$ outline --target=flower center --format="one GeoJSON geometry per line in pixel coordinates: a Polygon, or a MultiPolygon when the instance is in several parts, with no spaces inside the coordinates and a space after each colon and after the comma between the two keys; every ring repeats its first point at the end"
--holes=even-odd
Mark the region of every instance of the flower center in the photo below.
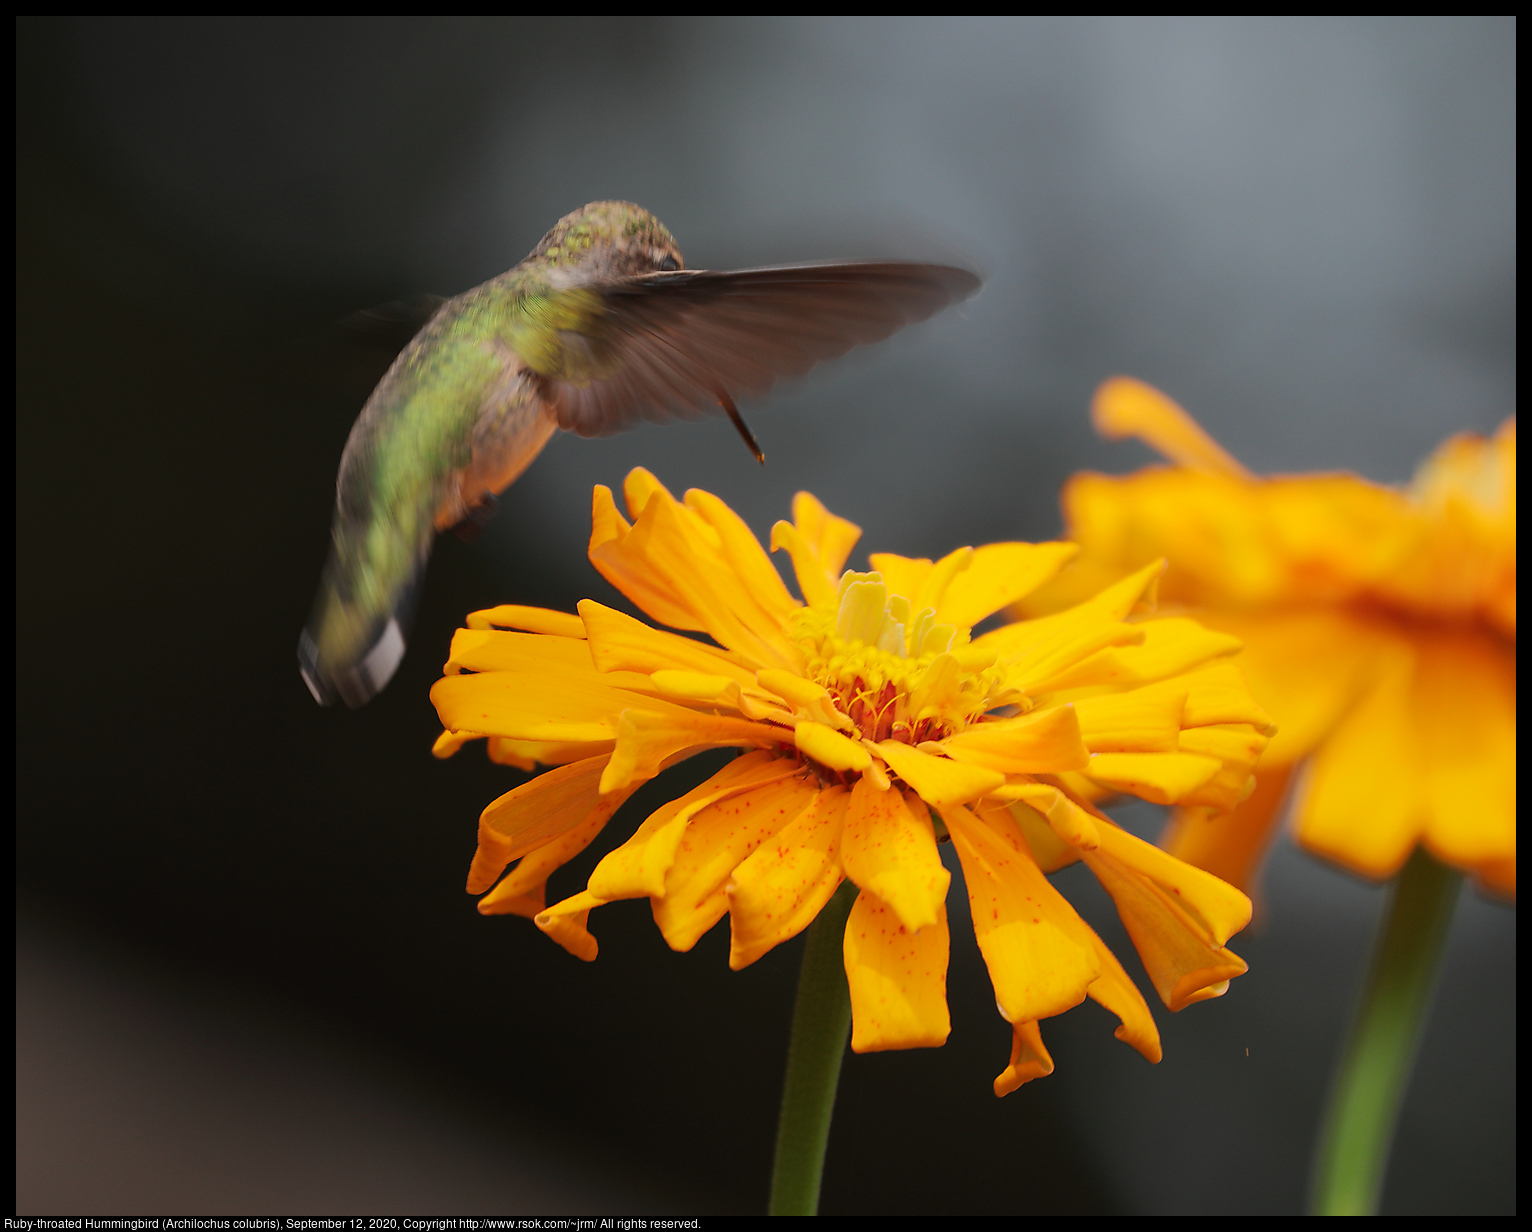
{"type": "Polygon", "coordinates": [[[830,692],[838,707],[871,740],[893,739],[916,744],[958,731],[992,708],[1023,699],[1008,689],[993,652],[970,645],[969,630],[937,623],[935,610],[929,607],[913,613],[907,596],[889,593],[881,574],[847,572],[841,577],[836,608],[809,606],[798,610],[792,637],[805,651],[805,674],[830,692]]]}

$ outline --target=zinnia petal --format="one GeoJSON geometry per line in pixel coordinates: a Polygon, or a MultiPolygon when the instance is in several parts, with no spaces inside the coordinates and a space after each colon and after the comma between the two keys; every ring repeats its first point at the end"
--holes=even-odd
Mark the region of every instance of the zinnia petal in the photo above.
{"type": "Polygon", "coordinates": [[[1103,685],[1128,689],[1185,673],[1213,659],[1237,653],[1243,647],[1238,638],[1208,628],[1188,618],[1164,618],[1129,627],[1139,629],[1144,636],[1136,643],[1116,642],[1071,665],[1063,665],[1053,675],[1038,672],[1028,678],[1028,691],[1049,692],[1103,685]]]}
{"type": "Polygon", "coordinates": [[[1002,1097],[1035,1078],[1047,1076],[1053,1072],[1054,1063],[1042,1040],[1038,1022],[1012,1023],[1013,1042],[1010,1061],[1007,1067],[994,1081],[995,1095],[1002,1097]]]}
{"type": "MultiPolygon", "coordinates": [[[[478,895],[490,887],[511,860],[534,850],[578,826],[602,804],[597,787],[608,757],[598,756],[554,769],[533,779],[496,799],[480,814],[478,847],[468,875],[467,892],[478,895]]],[[[615,799],[605,816],[615,810],[615,799]]]]}
{"type": "Polygon", "coordinates": [[[772,551],[786,548],[791,559],[800,590],[809,605],[823,607],[832,605],[835,600],[834,580],[812,544],[797,527],[785,521],[778,521],[772,528],[770,546],[772,551]]]}
{"type": "Polygon", "coordinates": [[[726,885],[735,868],[760,845],[805,811],[819,789],[806,772],[784,761],[782,768],[797,772],[729,795],[700,808],[686,825],[664,879],[664,895],[652,899],[653,916],[666,941],[674,950],[686,952],[729,910],[726,885]]]}
{"type": "Polygon", "coordinates": [[[839,841],[851,794],[842,787],[833,787],[819,793],[802,813],[739,865],[727,887],[731,926],[730,968],[738,971],[807,927],[844,880],[838,859],[839,841]]]}
{"type": "Polygon", "coordinates": [[[1157,389],[1133,378],[1118,376],[1103,382],[1095,394],[1091,409],[1092,420],[1098,431],[1110,440],[1135,435],[1169,459],[1191,469],[1238,478],[1250,478],[1249,472],[1210,437],[1184,409],[1157,389]]]}
{"type": "Polygon", "coordinates": [[[1115,956],[1092,929],[1092,943],[1100,963],[1100,973],[1087,990],[1089,997],[1119,1018],[1120,1022],[1114,1033],[1115,1037],[1131,1046],[1152,1063],[1159,1063],[1163,1054],[1158,1030],[1145,999],[1115,956]]]}
{"type": "Polygon", "coordinates": [[[1516,712],[1514,655],[1480,634],[1441,634],[1423,639],[1414,686],[1413,709],[1420,727],[1427,810],[1425,841],[1434,855],[1450,864],[1474,869],[1515,854],[1516,712]]]}
{"type": "Polygon", "coordinates": [[[499,627],[579,639],[585,636],[583,626],[579,619],[566,612],[543,608],[518,605],[501,605],[469,613],[465,619],[465,626],[472,631],[499,627]]]}
{"type": "Polygon", "coordinates": [[[852,740],[825,724],[811,720],[804,720],[795,724],[794,739],[798,749],[821,764],[833,770],[862,772],[871,764],[871,756],[860,742],[852,740]]]}
{"type": "Polygon", "coordinates": [[[478,901],[477,908],[482,915],[513,914],[533,919],[546,908],[546,882],[550,875],[585,849],[603,829],[612,814],[627,799],[627,793],[613,793],[573,828],[523,857],[515,868],[478,901]]]}
{"type": "Polygon", "coordinates": [[[699,517],[665,494],[651,499],[638,519],[624,549],[643,557],[649,571],[661,577],[710,636],[723,647],[741,654],[755,667],[792,665],[793,654],[779,624],[756,600],[718,550],[696,531],[702,526],[718,537],[699,517]]]}
{"type": "Polygon", "coordinates": [[[951,875],[941,862],[928,809],[917,799],[913,811],[898,790],[880,790],[864,775],[853,788],[841,840],[840,857],[844,873],[863,890],[873,892],[912,934],[930,926],[941,914],[951,875]]]}
{"type": "Polygon", "coordinates": [[[1091,779],[1115,790],[1130,793],[1159,804],[1171,804],[1185,797],[1214,778],[1222,768],[1222,763],[1215,757],[1180,752],[1168,754],[1136,753],[1114,753],[1092,754],[1086,772],[1091,779]]]}
{"type": "Polygon", "coordinates": [[[917,932],[902,921],[900,914],[870,890],[863,889],[854,903],[844,931],[843,951],[852,1007],[852,1050],[857,1053],[944,1045],[950,1032],[950,1017],[944,992],[949,955],[949,937],[945,906],[938,902],[935,919],[917,932]]]}
{"type": "Polygon", "coordinates": [[[1412,647],[1396,642],[1378,656],[1375,678],[1369,691],[1341,721],[1315,755],[1298,790],[1294,808],[1296,838],[1308,849],[1373,878],[1392,877],[1402,866],[1424,831],[1424,783],[1419,735],[1410,703],[1416,656],[1412,647]]]}
{"type": "Polygon", "coordinates": [[[688,749],[735,746],[742,747],[772,745],[783,739],[781,729],[734,717],[700,713],[677,707],[666,712],[635,708],[623,711],[616,725],[616,745],[601,782],[601,792],[615,791],[655,775],[674,756],[688,749]]]}
{"type": "Polygon", "coordinates": [[[1207,622],[1240,638],[1245,648],[1239,658],[1239,669],[1249,683],[1249,689],[1276,722],[1277,728],[1262,764],[1294,763],[1314,751],[1365,689],[1376,665],[1379,648],[1394,640],[1387,630],[1342,609],[1315,608],[1294,612],[1255,614],[1218,612],[1206,614],[1207,622]]]}
{"type": "Polygon", "coordinates": [[[1248,724],[1221,724],[1190,728],[1180,733],[1181,752],[1212,757],[1220,761],[1220,770],[1207,782],[1179,797],[1178,802],[1189,805],[1199,805],[1231,810],[1253,790],[1253,769],[1269,739],[1248,724]]]}
{"type": "Polygon", "coordinates": [[[890,553],[874,553],[869,556],[869,565],[882,576],[890,594],[903,596],[913,602],[933,566],[933,561],[923,558],[909,558],[890,553]]]}
{"type": "Polygon", "coordinates": [[[951,758],[1007,774],[1049,773],[1087,768],[1091,751],[1083,740],[1079,718],[1074,706],[1066,705],[1041,709],[1018,717],[976,724],[939,742],[941,748],[951,758]]]}
{"type": "Polygon", "coordinates": [[[1187,691],[1186,702],[1182,717],[1183,728],[1226,723],[1247,723],[1270,737],[1282,729],[1258,702],[1244,672],[1242,651],[1240,665],[1224,660],[1193,671],[1182,678],[1163,682],[1138,691],[1143,694],[1157,689],[1178,694],[1184,686],[1187,691]]]}
{"type": "Polygon", "coordinates": [[[1222,945],[1231,932],[1249,922],[1249,898],[1204,872],[1185,864],[1105,823],[1099,827],[1104,842],[1096,852],[1082,852],[1082,857],[1117,904],[1119,915],[1165,1005],[1174,1012],[1200,1000],[1224,994],[1230,979],[1248,970],[1246,963],[1222,945]]]}
{"type": "Polygon", "coordinates": [[[1053,577],[1079,550],[1077,544],[1058,542],[1037,544],[1015,542],[984,545],[975,549],[973,558],[967,569],[953,577],[936,612],[936,622],[968,628],[1026,595],[1053,577]]]}
{"type": "Polygon", "coordinates": [[[1082,738],[1091,753],[1118,752],[1138,752],[1159,753],[1177,751],[1185,706],[1189,689],[1179,680],[1173,689],[1141,689],[1086,698],[1074,704],[1082,738]]]}
{"type": "MultiPolygon", "coordinates": [[[[628,515],[636,524],[652,499],[658,496],[672,504],[678,503],[666,487],[654,474],[643,467],[633,467],[624,479],[623,492],[628,515]]],[[[713,547],[719,546],[716,534],[708,530],[699,537],[713,547]]],[[[694,532],[701,529],[700,524],[687,519],[689,527],[694,532]]]]}
{"type": "Polygon", "coordinates": [[[580,600],[578,610],[588,639],[589,655],[595,667],[603,673],[626,671],[647,675],[657,670],[679,669],[728,675],[744,685],[754,682],[754,672],[715,647],[676,634],[654,629],[627,615],[592,600],[580,600]]]}
{"type": "Polygon", "coordinates": [[[536,926],[571,954],[587,962],[594,961],[598,952],[598,942],[588,930],[587,924],[590,910],[604,901],[585,890],[538,913],[533,919],[536,926]]]}
{"type": "Polygon", "coordinates": [[[592,528],[587,557],[602,576],[652,618],[672,628],[701,631],[702,622],[665,578],[650,568],[644,556],[629,545],[633,528],[616,509],[610,489],[596,484],[593,493],[592,528]]]}
{"type": "Polygon", "coordinates": [[[1120,622],[1152,593],[1166,567],[1162,559],[1146,565],[1095,594],[1090,598],[1060,612],[1003,626],[975,640],[977,644],[993,647],[1003,655],[1031,665],[1042,663],[1054,648],[1072,642],[1084,632],[1120,622]]]}
{"type": "Polygon", "coordinates": [[[623,711],[635,707],[690,714],[679,706],[569,674],[498,671],[442,677],[431,689],[431,699],[445,728],[455,732],[469,731],[533,741],[599,741],[616,738],[616,719],[623,711]]]}
{"type": "MultiPolygon", "coordinates": [[[[791,596],[772,562],[744,521],[718,497],[700,490],[691,488],[685,495],[685,505],[697,513],[719,536],[721,554],[736,574],[756,606],[780,625],[801,604],[791,596]]],[[[841,567],[838,561],[825,567],[833,572],[841,567]]],[[[861,532],[853,527],[852,545],[861,532]]],[[[849,527],[841,518],[833,521],[849,527]]]]}
{"type": "Polygon", "coordinates": [[[792,508],[794,525],[818,558],[823,569],[831,577],[838,576],[863,531],[854,523],[830,513],[820,501],[808,492],[800,491],[793,497],[792,508]]]}
{"type": "Polygon", "coordinates": [[[913,609],[918,610],[928,607],[938,612],[944,605],[948,591],[955,580],[971,566],[976,554],[972,546],[957,549],[938,560],[924,577],[918,590],[911,600],[913,609]]]}
{"type": "MultiPolygon", "coordinates": [[[[1116,621],[1082,620],[1058,626],[1049,637],[1040,638],[1019,651],[996,635],[1018,626],[1008,626],[978,639],[976,645],[997,651],[1007,662],[1013,682],[1029,693],[1036,694],[1062,687],[1057,683],[1075,673],[1082,663],[1091,662],[1101,651],[1120,646],[1141,644],[1145,638],[1145,628],[1116,621]]],[[[1129,684],[1135,682],[1107,679],[1099,682],[1086,680],[1080,683],[1129,684]]]]}
{"type": "Polygon", "coordinates": [[[892,741],[885,741],[874,746],[887,764],[929,804],[938,808],[975,800],[1001,786],[1005,776],[997,771],[933,756],[907,745],[892,741]]]}
{"type": "Polygon", "coordinates": [[[498,764],[512,765],[527,771],[533,771],[537,765],[560,766],[592,757],[610,755],[616,741],[528,741],[499,736],[487,737],[486,751],[490,760],[498,764]]]}
{"type": "Polygon", "coordinates": [[[1278,765],[1255,773],[1255,787],[1247,798],[1231,810],[1194,806],[1177,807],[1158,844],[1177,858],[1205,870],[1247,893],[1252,893],[1257,871],[1281,815],[1280,808],[1291,780],[1291,766],[1278,765]]]}
{"type": "Polygon", "coordinates": [[[662,806],[649,816],[623,845],[608,853],[592,872],[587,888],[603,901],[649,896],[664,897],[666,876],[676,858],[678,846],[692,816],[720,800],[758,786],[790,777],[799,769],[793,762],[759,751],[735,759],[687,794],[662,806]]]}
{"type": "Polygon", "coordinates": [[[958,849],[977,939],[991,978],[1001,1013],[1011,1024],[1059,1014],[1084,1000],[1088,988],[1100,973],[1100,962],[1076,912],[1038,869],[1014,823],[993,813],[987,824],[959,805],[939,810],[958,849]]]}
{"type": "MultiPolygon", "coordinates": [[[[973,810],[987,821],[995,810],[1002,809],[1008,813],[1023,838],[1032,857],[1042,872],[1049,875],[1080,860],[1079,846],[1063,839],[1045,816],[1019,798],[1001,803],[996,799],[1001,793],[975,805],[973,810]]],[[[1029,795],[1039,785],[1031,783],[1012,788],[1009,784],[1003,792],[1026,791],[1029,795]]],[[[990,820],[992,826],[1000,823],[990,820]]],[[[1095,842],[1099,847],[1099,834],[1095,842]]]]}
{"type": "Polygon", "coordinates": [[[1082,856],[1117,905],[1124,924],[1159,995],[1168,1008],[1175,1012],[1194,1002],[1223,995],[1231,979],[1249,969],[1232,951],[1208,943],[1194,924],[1161,889],[1145,879],[1129,876],[1111,861],[1092,854],[1082,856]]]}
{"type": "Polygon", "coordinates": [[[1210,873],[1179,860],[1152,844],[1138,838],[1103,818],[1097,829],[1102,841],[1101,854],[1122,867],[1154,882],[1183,910],[1188,911],[1213,944],[1221,946],[1249,923],[1253,907],[1248,896],[1210,873]]]}
{"type": "MultiPolygon", "coordinates": [[[[1093,850],[1100,846],[1100,835],[1091,816],[1058,788],[1038,783],[1007,785],[1006,794],[1015,793],[1015,799],[1044,819],[1055,836],[1070,847],[1080,850],[1093,850]]],[[[1025,814],[1013,809],[1012,816],[1020,823],[1025,814]]],[[[1030,848],[1035,852],[1031,836],[1024,831],[1030,848]]]]}

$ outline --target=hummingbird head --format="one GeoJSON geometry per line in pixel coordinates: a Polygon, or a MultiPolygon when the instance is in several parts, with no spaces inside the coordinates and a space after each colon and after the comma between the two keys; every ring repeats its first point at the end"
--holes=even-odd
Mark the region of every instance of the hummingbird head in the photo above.
{"type": "Polygon", "coordinates": [[[617,201],[593,202],[561,218],[530,253],[529,261],[591,278],[616,278],[685,268],[684,259],[671,233],[655,216],[633,203],[617,201]]]}

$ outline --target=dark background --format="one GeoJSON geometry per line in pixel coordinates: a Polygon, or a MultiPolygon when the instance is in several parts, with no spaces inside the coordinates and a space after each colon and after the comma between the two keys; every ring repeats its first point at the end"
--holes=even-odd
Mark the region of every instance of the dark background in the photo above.
{"type": "MultiPolygon", "coordinates": [[[[668,952],[641,903],[597,912],[600,960],[580,965],[522,919],[481,919],[461,889],[480,808],[519,779],[470,750],[438,764],[427,692],[463,612],[505,600],[561,606],[611,593],[583,560],[591,487],[646,464],[671,486],[719,492],[762,534],[804,487],[865,527],[864,549],[933,555],[961,543],[1056,535],[1058,486],[1075,468],[1132,469],[1147,452],[1094,441],[1084,412],[1097,381],[1123,371],[1165,387],[1255,470],[1346,468],[1398,482],[1450,431],[1494,429],[1515,400],[1514,20],[702,22],[635,19],[456,21],[42,21],[18,23],[18,1209],[31,1213],[762,1210],[799,944],[731,975],[723,926],[684,956],[668,952]],[[771,461],[758,469],[725,423],[648,429],[602,442],[556,439],[476,545],[439,545],[406,661],[386,693],[363,711],[319,710],[299,680],[293,652],[325,551],[336,464],[350,423],[390,356],[335,327],[353,310],[416,292],[456,293],[511,266],[562,213],[602,196],[638,200],[667,222],[694,267],[875,254],[965,260],[987,275],[981,298],[744,408],[771,461]]],[[[955,886],[948,1047],[847,1059],[828,1157],[826,1211],[1291,1213],[1301,1209],[1312,1131],[1383,893],[1280,847],[1269,867],[1256,923],[1234,943],[1253,968],[1223,999],[1160,1018],[1167,1060],[1147,1067],[1091,1003],[1045,1025],[1058,1072],[999,1102],[989,1090],[1008,1044],[955,886]]],[[[1513,1211],[1515,915],[1465,893],[1388,1183],[1386,1211],[1513,1211]]],[[[652,787],[552,889],[572,893],[596,857],[702,766],[652,787]]],[[[1138,973],[1106,898],[1072,869],[1064,888],[1138,973]]],[[[1159,823],[1147,807],[1125,817],[1147,834],[1159,823]]]]}

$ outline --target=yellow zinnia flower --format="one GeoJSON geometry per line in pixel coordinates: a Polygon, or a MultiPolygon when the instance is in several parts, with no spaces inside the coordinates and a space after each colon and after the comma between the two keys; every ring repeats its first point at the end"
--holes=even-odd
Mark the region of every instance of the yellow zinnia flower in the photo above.
{"type": "Polygon", "coordinates": [[[1014,1040],[1010,1064],[994,1084],[1000,1095],[1053,1068],[1036,1023],[1092,997],[1122,1020],[1116,1035],[1157,1062],[1159,1034],[1142,996],[1121,965],[1043,874],[1083,859],[1111,894],[1158,993],[1171,1010],[1220,994],[1247,967],[1224,943],[1249,921],[1250,902],[1240,891],[1119,829],[1085,799],[1103,785],[1155,799],[1230,808],[1246,789],[1270,725],[1228,658],[1239,643],[1185,619],[1129,619],[1149,601],[1163,565],[1155,562],[1067,611],[971,638],[970,627],[1046,582],[1077,550],[1070,544],[1002,543],[958,550],[938,561],[873,554],[871,573],[841,572],[861,531],[802,492],[770,541],[789,552],[804,601],[794,598],[746,524],[717,497],[693,489],[680,502],[640,468],[624,484],[630,525],[605,487],[595,488],[589,557],[601,573],[657,623],[710,635],[715,644],[659,629],[589,599],[574,614],[509,605],[471,614],[431,695],[444,726],[439,756],[481,735],[497,761],[554,765],[485,809],[467,886],[484,914],[520,913],[582,960],[597,955],[588,913],[613,900],[645,897],[669,946],[685,952],[728,913],[733,969],[743,968],[808,926],[848,876],[860,890],[843,935],[856,1052],[943,1045],[950,1028],[946,999],[948,874],[937,847],[950,837],[961,863],[979,944],[1014,1040]],[[596,866],[583,892],[545,906],[547,876],[582,850],[637,787],[674,762],[715,746],[748,750],[690,792],[656,810],[596,866]]]}
{"type": "Polygon", "coordinates": [[[1179,406],[1141,382],[1117,377],[1100,387],[1092,409],[1097,428],[1110,437],[1137,435],[1177,464],[1119,477],[1080,473],[1069,482],[1063,498],[1068,534],[1084,552],[1057,580],[1016,607],[1024,618],[1067,604],[1154,559],[1169,558],[1160,598],[1243,640],[1242,670],[1281,728],[1260,761],[1254,794],[1230,816],[1214,817],[1196,806],[1177,809],[1164,842],[1169,851],[1248,889],[1271,835],[1296,765],[1308,763],[1294,796],[1294,833],[1304,848],[1372,879],[1393,876],[1420,842],[1436,860],[1474,875],[1483,886],[1509,897],[1515,893],[1515,424],[1510,419],[1491,440],[1465,434],[1446,440],[1404,491],[1340,473],[1255,478],[1211,440],[1179,406]]]}

